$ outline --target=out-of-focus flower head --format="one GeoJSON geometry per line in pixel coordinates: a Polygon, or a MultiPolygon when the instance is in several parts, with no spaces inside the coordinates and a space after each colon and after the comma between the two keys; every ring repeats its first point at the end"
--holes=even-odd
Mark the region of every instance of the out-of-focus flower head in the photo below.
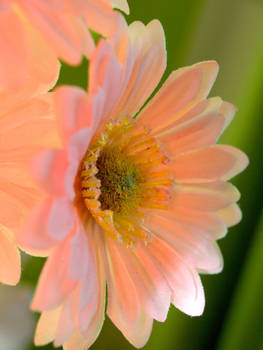
{"type": "Polygon", "coordinates": [[[235,147],[215,144],[235,113],[236,108],[219,97],[207,98],[218,71],[218,64],[212,60],[174,71],[149,103],[144,106],[159,82],[166,67],[165,38],[161,24],[156,20],[145,26],[140,22],[134,22],[128,27],[120,15],[119,30],[110,41],[101,40],[90,62],[89,75],[89,93],[75,87],[61,87],[55,92],[54,103],[58,126],[63,146],[58,149],[49,149],[33,161],[33,168],[37,181],[46,191],[46,199],[35,210],[18,238],[20,246],[27,251],[49,255],[38,284],[31,308],[42,312],[36,331],[35,341],[39,346],[54,341],[55,346],[64,345],[65,350],[87,349],[97,338],[104,320],[106,284],[107,288],[107,315],[135,347],[142,347],[150,335],[153,319],[165,321],[170,303],[191,316],[203,314],[205,299],[199,272],[216,273],[222,270],[222,257],[215,241],[225,235],[228,227],[237,223],[241,216],[236,201],[240,198],[237,189],[226,181],[247,167],[247,157],[235,147]]]}
{"type": "Polygon", "coordinates": [[[5,92],[0,92],[0,205],[1,209],[0,214],[0,282],[3,283],[13,285],[19,281],[20,275],[20,255],[15,242],[15,234],[22,223],[24,218],[29,212],[43,196],[42,192],[36,186],[28,170],[27,163],[32,156],[47,146],[46,141],[48,137],[48,144],[53,143],[56,145],[56,137],[54,132],[54,124],[53,111],[51,111],[49,98],[52,98],[46,94],[49,89],[54,86],[58,76],[60,66],[56,58],[45,49],[40,52],[45,54],[45,59],[31,66],[31,74],[24,82],[24,88],[13,93],[5,92]]]}
{"type": "Polygon", "coordinates": [[[83,55],[89,56],[95,47],[90,33],[88,27],[105,36],[110,36],[115,32],[116,28],[117,18],[116,13],[112,10],[112,6],[116,7],[128,13],[129,11],[127,0],[54,0],[50,1],[36,0],[0,0],[0,30],[1,34],[0,39],[0,89],[16,90],[22,86],[24,81],[28,75],[32,75],[31,68],[32,64],[36,64],[41,60],[46,61],[45,55],[41,55],[41,46],[46,46],[55,56],[60,58],[71,64],[79,64],[83,55]]]}

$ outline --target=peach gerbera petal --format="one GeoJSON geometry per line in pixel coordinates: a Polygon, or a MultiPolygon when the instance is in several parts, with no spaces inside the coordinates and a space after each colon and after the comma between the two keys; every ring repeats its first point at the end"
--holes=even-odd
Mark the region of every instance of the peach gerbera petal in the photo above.
{"type": "Polygon", "coordinates": [[[230,227],[235,225],[239,223],[241,221],[242,215],[241,211],[239,207],[236,203],[233,203],[233,204],[225,208],[223,208],[216,212],[216,216],[217,214],[221,220],[222,219],[226,226],[230,227]]]}
{"type": "Polygon", "coordinates": [[[120,246],[119,251],[121,252],[123,261],[125,261],[126,266],[136,288],[142,307],[146,313],[153,318],[163,322],[166,318],[170,302],[170,290],[156,262],[152,260],[148,254],[146,249],[138,248],[133,252],[128,252],[120,246]]]}
{"type": "Polygon", "coordinates": [[[6,284],[11,285],[15,285],[19,282],[21,270],[20,254],[14,243],[14,239],[11,233],[7,228],[0,224],[0,267],[1,265],[0,272],[0,282],[6,284]]]}
{"type": "Polygon", "coordinates": [[[198,316],[202,314],[204,309],[205,301],[203,288],[199,276],[192,267],[186,265],[185,261],[172,249],[170,245],[157,238],[152,243],[149,247],[149,250],[162,266],[165,276],[173,292],[172,300],[175,306],[184,312],[192,316],[198,316]]]}
{"type": "Polygon", "coordinates": [[[181,113],[184,113],[192,108],[198,102],[207,97],[208,94],[215,80],[218,70],[218,64],[214,61],[208,61],[206,62],[202,62],[189,67],[179,69],[171,74],[162,87],[156,95],[140,114],[140,119],[151,128],[161,127],[163,123],[170,119],[174,120],[180,117],[181,113]]]}
{"type": "Polygon", "coordinates": [[[58,347],[59,346],[63,345],[66,341],[72,337],[74,333],[74,324],[72,318],[72,299],[68,298],[63,305],[58,321],[58,324],[56,332],[54,339],[55,339],[54,346],[58,347]]]}
{"type": "Polygon", "coordinates": [[[52,204],[49,215],[49,219],[47,227],[48,232],[49,236],[59,241],[63,240],[66,237],[72,232],[74,225],[74,208],[70,202],[67,197],[62,197],[56,199],[52,204]]]}
{"type": "Polygon", "coordinates": [[[53,250],[48,260],[43,269],[34,298],[32,302],[32,309],[37,310],[49,310],[58,307],[64,300],[74,288],[76,286],[76,282],[71,281],[67,278],[68,274],[68,270],[70,251],[70,244],[69,239],[67,239],[63,242],[53,250]]]}
{"type": "Polygon", "coordinates": [[[150,219],[149,222],[146,221],[145,225],[160,238],[170,244],[174,248],[176,252],[188,265],[193,267],[200,271],[208,273],[217,273],[221,271],[223,266],[222,256],[216,244],[212,241],[203,237],[188,229],[184,226],[176,223],[168,217],[162,216],[161,215],[150,219]]]}
{"type": "Polygon", "coordinates": [[[67,144],[69,136],[81,128],[89,126],[91,122],[91,106],[90,101],[86,94],[82,89],[75,87],[68,87],[64,86],[57,89],[54,98],[54,104],[58,122],[62,131],[62,137],[67,144]]]}
{"type": "Polygon", "coordinates": [[[51,342],[55,339],[55,334],[61,312],[61,306],[57,308],[52,310],[45,311],[41,314],[37,324],[34,340],[35,345],[38,346],[42,346],[47,344],[51,342]]]}
{"type": "Polygon", "coordinates": [[[43,256],[47,256],[55,245],[55,240],[50,237],[47,232],[47,223],[51,208],[52,204],[50,200],[46,200],[42,202],[42,203],[35,207],[23,228],[20,230],[16,236],[17,243],[21,249],[27,252],[32,255],[43,256]]]}
{"type": "Polygon", "coordinates": [[[220,182],[222,183],[213,183],[209,184],[195,185],[191,184],[183,186],[176,186],[176,196],[171,200],[170,209],[176,211],[177,207],[203,211],[214,212],[221,209],[226,207],[235,202],[239,200],[240,195],[236,188],[232,185],[228,183],[220,182]]]}
{"type": "Polygon", "coordinates": [[[248,164],[248,160],[245,154],[239,150],[233,147],[225,145],[216,145],[179,155],[172,160],[171,165],[176,173],[177,182],[188,182],[193,183],[213,181],[225,181],[233,177],[245,169],[248,164]]]}
{"type": "Polygon", "coordinates": [[[67,158],[67,153],[63,150],[59,150],[52,149],[43,152],[33,159],[31,163],[31,168],[35,178],[36,182],[42,186],[48,193],[60,196],[64,194],[64,190],[63,183],[61,183],[61,178],[64,177],[66,172],[68,163],[67,158]]]}
{"type": "Polygon", "coordinates": [[[106,281],[109,285],[108,292],[108,299],[107,314],[124,335],[134,346],[139,348],[145,345],[150,335],[152,327],[153,320],[142,311],[139,301],[135,285],[129,276],[127,268],[117,248],[119,248],[108,239],[106,251],[107,259],[106,263],[108,276],[106,281]]]}

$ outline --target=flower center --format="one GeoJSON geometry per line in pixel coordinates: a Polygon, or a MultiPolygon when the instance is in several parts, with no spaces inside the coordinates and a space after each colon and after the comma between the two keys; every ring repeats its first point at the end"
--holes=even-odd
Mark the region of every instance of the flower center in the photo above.
{"type": "Polygon", "coordinates": [[[116,213],[128,213],[137,206],[138,206],[142,189],[142,184],[144,183],[144,179],[143,175],[131,159],[121,152],[121,149],[115,145],[107,145],[102,150],[97,160],[96,165],[98,172],[96,176],[100,181],[101,185],[100,189],[101,193],[98,200],[100,201],[102,210],[109,209],[116,213]]]}
{"type": "Polygon", "coordinates": [[[140,240],[147,244],[152,237],[143,226],[144,217],[152,209],[166,210],[172,188],[172,180],[169,173],[165,168],[168,158],[162,151],[155,138],[143,127],[137,126],[135,121],[121,120],[107,123],[104,132],[92,142],[83,159],[80,176],[81,180],[81,193],[86,207],[98,223],[103,229],[106,234],[130,247],[136,246],[140,240]]]}

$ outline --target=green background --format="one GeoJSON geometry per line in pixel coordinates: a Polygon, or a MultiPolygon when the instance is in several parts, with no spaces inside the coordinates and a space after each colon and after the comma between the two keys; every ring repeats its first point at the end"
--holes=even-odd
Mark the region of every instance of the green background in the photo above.
{"type": "MultiPolygon", "coordinates": [[[[217,60],[220,66],[220,72],[211,95],[220,97],[235,104],[239,110],[220,142],[234,145],[246,152],[250,159],[250,164],[246,171],[233,180],[243,195],[240,204],[243,214],[243,220],[239,225],[229,230],[229,234],[219,244],[223,252],[225,264],[222,274],[211,276],[202,276],[206,297],[206,308],[202,317],[192,318],[183,314],[171,306],[167,321],[163,323],[154,323],[153,331],[145,350],[206,350],[210,349],[221,350],[263,350],[263,219],[262,202],[263,188],[262,184],[263,164],[263,120],[262,116],[263,102],[263,0],[129,0],[131,15],[127,17],[127,21],[142,20],[145,24],[156,17],[161,21],[165,30],[167,41],[168,65],[165,77],[173,70],[202,60],[213,59],[217,60]]],[[[91,350],[109,349],[134,349],[107,319],[101,334],[91,350]]],[[[63,65],[59,83],[87,86],[86,60],[79,68],[63,65]]],[[[21,285],[34,286],[44,259],[29,258],[24,264],[22,281],[21,285]]],[[[34,346],[30,344],[22,350],[34,350],[34,346]]],[[[54,349],[51,345],[37,349],[54,349]]]]}

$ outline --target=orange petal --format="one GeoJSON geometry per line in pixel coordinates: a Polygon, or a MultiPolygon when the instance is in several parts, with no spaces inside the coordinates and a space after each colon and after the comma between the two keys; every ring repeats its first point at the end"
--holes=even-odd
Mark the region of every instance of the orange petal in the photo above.
{"type": "Polygon", "coordinates": [[[0,224],[0,282],[5,284],[12,285],[16,285],[19,281],[21,272],[21,268],[20,255],[18,249],[17,249],[14,241],[13,236],[9,230],[4,226],[0,224]]]}

